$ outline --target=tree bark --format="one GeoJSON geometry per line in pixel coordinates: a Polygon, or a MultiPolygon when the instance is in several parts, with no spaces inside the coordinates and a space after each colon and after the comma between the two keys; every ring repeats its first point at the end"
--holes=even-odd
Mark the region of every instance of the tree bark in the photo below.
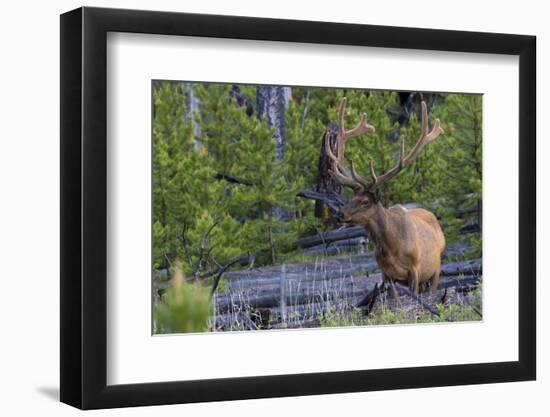
{"type": "Polygon", "coordinates": [[[271,256],[272,264],[276,264],[276,254],[273,236],[273,235],[272,214],[269,215],[268,236],[268,240],[270,248],[270,254],[271,256]]]}
{"type": "MultiPolygon", "coordinates": [[[[317,178],[315,190],[316,192],[329,195],[340,195],[342,189],[341,185],[334,180],[329,174],[330,160],[325,149],[326,140],[330,141],[331,148],[336,155],[337,153],[338,125],[332,124],[327,127],[321,142],[320,156],[319,161],[317,178]]],[[[315,204],[315,216],[323,220],[326,225],[337,226],[337,211],[332,208],[323,201],[317,200],[315,204]]]]}
{"type": "Polygon", "coordinates": [[[268,127],[275,129],[273,138],[276,145],[276,154],[278,162],[283,159],[285,151],[285,111],[291,97],[291,88],[287,87],[264,85],[257,86],[257,112],[258,118],[266,117],[268,127]]]}
{"type": "Polygon", "coordinates": [[[183,83],[183,89],[186,94],[187,102],[187,109],[185,117],[190,121],[193,129],[194,136],[196,141],[195,148],[198,149],[203,145],[201,140],[202,136],[200,125],[195,119],[199,112],[199,100],[195,93],[195,88],[193,83],[183,83]]]}
{"type": "MultiPolygon", "coordinates": [[[[291,97],[291,88],[279,86],[261,85],[257,87],[256,100],[257,98],[257,114],[258,118],[265,117],[268,127],[274,129],[273,138],[276,148],[276,160],[280,161],[284,158],[285,150],[285,111],[291,97]]],[[[275,207],[273,210],[274,217],[280,220],[287,220],[289,216],[288,212],[280,207],[275,207]]]]}

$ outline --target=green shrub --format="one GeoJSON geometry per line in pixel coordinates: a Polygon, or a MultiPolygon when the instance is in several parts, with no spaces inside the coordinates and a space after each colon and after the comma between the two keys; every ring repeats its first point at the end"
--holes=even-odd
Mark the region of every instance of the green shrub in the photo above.
{"type": "Polygon", "coordinates": [[[209,331],[209,321],[212,310],[209,286],[205,287],[199,283],[185,281],[179,262],[175,269],[173,280],[173,284],[166,292],[162,300],[155,305],[154,312],[154,333],[185,333],[204,332],[209,331]]]}

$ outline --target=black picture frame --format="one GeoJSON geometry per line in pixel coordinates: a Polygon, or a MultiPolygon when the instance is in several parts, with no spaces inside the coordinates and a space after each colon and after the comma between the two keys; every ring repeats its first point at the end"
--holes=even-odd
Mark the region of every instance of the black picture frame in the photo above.
{"type": "Polygon", "coordinates": [[[61,310],[61,401],[82,409],[105,408],[335,393],[533,380],[536,376],[536,88],[536,38],[531,36],[286,20],[83,7],[61,15],[61,310]],[[107,368],[107,179],[106,42],[108,32],[120,32],[328,44],[514,55],[519,56],[519,327],[519,361],[506,362],[264,376],[108,386],[106,382],[107,368]]]}

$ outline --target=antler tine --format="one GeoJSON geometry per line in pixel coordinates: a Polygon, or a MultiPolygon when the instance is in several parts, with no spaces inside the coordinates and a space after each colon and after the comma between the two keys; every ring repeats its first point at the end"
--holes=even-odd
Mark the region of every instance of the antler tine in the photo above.
{"type": "Polygon", "coordinates": [[[376,187],[378,180],[378,179],[375,173],[374,166],[374,160],[370,158],[369,169],[372,180],[372,187],[376,187]]]}
{"type": "Polygon", "coordinates": [[[340,161],[339,157],[335,155],[334,154],[331,147],[330,141],[330,137],[328,133],[328,131],[325,135],[325,149],[326,153],[333,162],[333,163],[338,164],[340,161]]]}
{"type": "Polygon", "coordinates": [[[423,137],[427,135],[429,126],[428,119],[427,107],[424,101],[422,99],[421,104],[421,137],[423,137]]]}
{"type": "MultiPolygon", "coordinates": [[[[427,106],[423,100],[421,103],[421,133],[420,137],[415,145],[406,157],[404,155],[405,140],[402,135],[400,139],[400,150],[399,159],[394,167],[382,175],[378,177],[375,185],[377,186],[388,181],[413,162],[421,152],[425,146],[435,140],[440,134],[444,133],[439,119],[435,120],[432,130],[428,132],[429,127],[428,123],[427,106]]],[[[371,175],[374,173],[371,169],[371,175]]]]}
{"type": "Polygon", "coordinates": [[[362,185],[356,181],[351,177],[346,176],[342,174],[337,170],[329,169],[328,171],[331,176],[342,185],[347,186],[353,189],[354,190],[358,190],[362,188],[362,185]]]}
{"type": "Polygon", "coordinates": [[[375,128],[367,123],[367,118],[366,113],[362,113],[358,124],[355,128],[345,131],[345,135],[344,137],[346,141],[352,138],[360,135],[366,133],[375,133],[375,128]]]}
{"type": "Polygon", "coordinates": [[[344,96],[341,102],[338,110],[339,130],[338,155],[344,155],[345,147],[345,142],[348,140],[365,133],[375,133],[375,127],[367,123],[367,116],[365,112],[360,115],[360,120],[357,126],[351,129],[347,130],[345,128],[345,116],[347,100],[344,96]]]}
{"type": "Polygon", "coordinates": [[[345,167],[340,164],[340,159],[333,152],[331,148],[330,141],[328,133],[325,137],[325,149],[326,153],[332,161],[331,167],[328,171],[331,176],[337,181],[343,185],[351,187],[355,189],[357,186],[356,182],[352,179],[352,175],[345,167]]]}
{"type": "Polygon", "coordinates": [[[338,156],[342,161],[344,153],[346,137],[345,124],[345,113],[347,100],[344,96],[341,101],[338,110],[338,133],[337,146],[338,156]]]}
{"type": "Polygon", "coordinates": [[[333,163],[329,172],[334,179],[343,185],[351,187],[356,191],[363,189],[367,189],[373,185],[358,175],[353,166],[352,160],[350,161],[351,167],[351,171],[343,165],[345,152],[345,141],[362,134],[374,132],[375,128],[367,123],[367,118],[365,113],[361,114],[360,120],[357,126],[349,130],[345,130],[345,113],[347,100],[343,97],[338,109],[338,121],[339,123],[337,141],[337,155],[334,154],[329,138],[328,133],[325,137],[325,149],[326,153],[333,163]]]}
{"type": "Polygon", "coordinates": [[[422,130],[421,135],[419,139],[413,148],[404,160],[404,165],[406,166],[410,164],[420,153],[425,146],[439,137],[440,134],[444,132],[440,124],[440,120],[438,119],[435,120],[432,130],[428,133],[428,122],[427,107],[424,101],[421,102],[422,124],[422,130]]]}
{"type": "Polygon", "coordinates": [[[399,161],[399,165],[400,169],[402,169],[404,165],[405,145],[405,138],[402,134],[400,137],[400,148],[399,161]]]}
{"type": "Polygon", "coordinates": [[[429,143],[435,140],[439,135],[444,133],[444,131],[441,126],[440,120],[436,119],[434,123],[434,125],[431,132],[427,135],[426,143],[429,143]]]}

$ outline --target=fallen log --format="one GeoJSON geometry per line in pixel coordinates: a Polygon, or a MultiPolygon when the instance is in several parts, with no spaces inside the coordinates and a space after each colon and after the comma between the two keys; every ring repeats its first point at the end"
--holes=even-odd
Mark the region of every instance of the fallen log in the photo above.
{"type": "MultiPolygon", "coordinates": [[[[294,265],[286,265],[286,280],[303,282],[350,278],[360,280],[371,275],[379,269],[377,263],[367,256],[353,256],[341,261],[329,260],[316,264],[302,264],[299,268],[294,265]]],[[[249,287],[260,287],[278,284],[280,279],[280,267],[270,267],[246,272],[236,271],[225,274],[231,288],[243,289],[249,287]]],[[[441,268],[441,276],[476,276],[482,274],[482,259],[446,263],[441,268]]]]}
{"type": "MultiPolygon", "coordinates": [[[[216,328],[238,330],[236,329],[248,330],[250,326],[248,324],[250,319],[256,326],[264,328],[284,328],[284,326],[277,326],[283,321],[281,317],[279,308],[260,308],[243,311],[230,312],[219,314],[215,317],[215,324],[216,328]]],[[[327,310],[326,304],[320,303],[312,303],[314,304],[292,306],[285,310],[285,321],[287,328],[300,327],[308,327],[305,322],[316,320],[318,324],[320,318],[327,310]],[[301,324],[298,326],[293,324],[301,324]]]]}
{"type": "Polygon", "coordinates": [[[337,241],[367,236],[366,230],[360,226],[355,226],[342,229],[326,232],[296,240],[292,243],[292,247],[297,248],[306,248],[324,244],[326,245],[331,243],[337,241]]]}
{"type": "Polygon", "coordinates": [[[438,289],[439,290],[450,288],[455,288],[459,291],[466,292],[470,291],[478,287],[482,279],[478,276],[465,276],[463,277],[451,277],[446,279],[442,279],[439,284],[438,289]]]}
{"type": "Polygon", "coordinates": [[[271,325],[269,329],[293,329],[316,328],[320,327],[320,319],[309,319],[311,320],[306,320],[294,322],[276,323],[271,325]]]}
{"type": "Polygon", "coordinates": [[[471,245],[466,243],[459,243],[446,247],[445,251],[443,254],[443,258],[448,260],[453,261],[457,259],[464,258],[465,255],[472,252],[475,248],[471,245]]]}
{"type": "Polygon", "coordinates": [[[394,283],[394,287],[399,294],[408,296],[418,303],[421,307],[433,315],[439,317],[439,312],[432,306],[426,302],[421,298],[406,287],[398,283],[394,283]]]}
{"type": "Polygon", "coordinates": [[[221,278],[223,274],[235,264],[252,264],[255,259],[254,255],[250,256],[244,256],[238,257],[229,262],[225,265],[219,268],[216,272],[211,289],[211,297],[215,293],[219,284],[221,278]]]}
{"type": "Polygon", "coordinates": [[[334,193],[324,193],[308,190],[302,190],[295,196],[325,203],[335,211],[339,212],[340,208],[345,204],[345,201],[341,195],[334,193]]]}
{"type": "MultiPolygon", "coordinates": [[[[325,281],[347,279],[354,278],[358,280],[362,280],[364,276],[369,276],[378,270],[378,265],[374,262],[363,265],[355,265],[351,267],[343,268],[328,269],[325,271],[316,271],[312,270],[296,273],[285,273],[285,282],[302,283],[307,283],[308,286],[313,281],[321,282],[325,281]]],[[[250,288],[256,288],[274,285],[279,285],[280,275],[264,277],[256,277],[252,275],[248,277],[244,276],[237,278],[232,278],[229,282],[229,288],[239,290],[250,288]]]]}
{"type": "MultiPolygon", "coordinates": [[[[365,288],[369,285],[373,287],[377,280],[381,282],[380,274],[376,273],[378,266],[370,256],[360,255],[346,258],[327,260],[319,263],[286,265],[285,281],[291,290],[296,292],[296,288],[300,287],[302,291],[317,291],[324,287],[325,290],[339,288],[343,291],[349,288],[365,288]]],[[[228,283],[227,291],[218,295],[222,298],[231,294],[236,294],[256,297],[259,293],[272,297],[279,297],[281,277],[281,266],[241,271],[226,272],[222,274],[228,283]]],[[[475,259],[466,261],[448,263],[443,265],[441,269],[441,276],[440,289],[455,286],[461,286],[463,291],[469,291],[476,285],[482,272],[482,259],[475,259]]],[[[171,285],[171,281],[161,281],[153,280],[153,290],[162,292],[171,285]]]]}
{"type": "Polygon", "coordinates": [[[230,329],[235,330],[257,330],[260,328],[258,326],[251,316],[252,315],[245,312],[238,312],[233,314],[218,315],[215,319],[215,327],[217,331],[230,329]]]}
{"type": "Polygon", "coordinates": [[[364,308],[368,309],[366,314],[368,315],[368,313],[371,309],[376,299],[380,294],[381,293],[385,291],[385,287],[383,283],[379,286],[376,282],[374,289],[371,291],[355,305],[358,308],[364,308]]]}
{"type": "MultiPolygon", "coordinates": [[[[346,201],[342,195],[335,193],[326,193],[318,192],[310,190],[302,190],[295,195],[299,197],[313,200],[323,202],[328,205],[332,208],[337,212],[341,209],[339,208],[344,205],[346,201]]],[[[217,180],[224,180],[230,183],[241,185],[252,186],[255,184],[251,181],[246,179],[240,178],[235,177],[231,175],[223,173],[218,173],[213,177],[217,180]]]]}
{"type": "MultiPolygon", "coordinates": [[[[370,254],[368,255],[356,255],[332,259],[323,259],[316,261],[305,263],[294,263],[285,264],[286,274],[305,274],[307,272],[311,273],[313,272],[317,273],[324,270],[334,270],[342,268],[345,269],[350,267],[350,265],[365,265],[374,263],[374,257],[370,254]]],[[[227,272],[224,276],[228,281],[243,279],[272,278],[279,278],[281,273],[281,265],[259,267],[245,271],[241,270],[236,270],[231,272],[227,272]]]]}
{"type": "Polygon", "coordinates": [[[475,259],[457,262],[453,262],[447,263],[441,266],[441,275],[444,276],[477,275],[482,275],[482,259],[480,258],[475,259]]]}
{"type": "MultiPolygon", "coordinates": [[[[233,311],[238,311],[262,308],[270,308],[279,306],[281,302],[280,291],[270,291],[269,293],[251,294],[242,293],[242,294],[221,295],[216,298],[216,308],[218,312],[223,313],[233,311]]],[[[293,294],[286,295],[285,302],[288,306],[331,301],[338,299],[345,299],[358,297],[373,288],[375,283],[373,282],[370,286],[366,285],[354,288],[350,286],[340,291],[329,292],[300,290],[293,294]]]]}
{"type": "MultiPolygon", "coordinates": [[[[354,311],[354,306],[348,303],[346,298],[333,303],[321,302],[314,302],[306,304],[287,306],[284,317],[288,328],[299,327],[308,327],[305,323],[319,320],[322,317],[330,310],[331,314],[346,314],[354,311]],[[294,325],[299,323],[299,326],[294,325]]],[[[218,327],[226,326],[235,329],[243,326],[246,322],[245,316],[255,322],[261,322],[263,328],[282,328],[282,326],[277,326],[277,323],[283,322],[279,306],[269,308],[261,308],[224,312],[217,315],[215,319],[216,325],[218,327]]]]}
{"type": "MultiPolygon", "coordinates": [[[[337,282],[315,288],[306,286],[288,291],[284,301],[287,306],[294,306],[308,304],[344,301],[356,307],[359,299],[375,289],[376,285],[380,285],[382,281],[381,274],[374,274],[371,278],[360,280],[337,282]]],[[[280,286],[271,286],[269,287],[257,287],[248,291],[238,291],[220,294],[216,298],[216,308],[219,313],[227,313],[233,311],[243,311],[264,308],[275,308],[281,305],[280,286]]],[[[437,290],[448,288],[455,288],[459,291],[471,291],[479,285],[481,279],[477,276],[468,276],[463,278],[453,277],[443,277],[437,290]]]]}
{"type": "MultiPolygon", "coordinates": [[[[280,325],[282,318],[279,306],[254,308],[248,304],[236,304],[233,309],[218,312],[215,320],[217,329],[246,330],[251,329],[250,320],[259,328],[301,328],[318,326],[320,320],[329,310],[332,314],[345,315],[353,312],[356,308],[360,308],[364,315],[368,315],[374,308],[376,302],[382,294],[387,293],[387,286],[376,283],[373,289],[364,296],[364,291],[358,295],[354,294],[347,298],[328,300],[316,300],[303,304],[287,305],[284,315],[286,325],[280,325]],[[317,323],[317,326],[309,326],[308,323],[317,323]]],[[[436,302],[440,299],[440,295],[423,294],[419,296],[412,294],[407,288],[400,284],[396,284],[395,289],[400,296],[410,299],[409,303],[415,303],[435,316],[440,313],[427,301],[436,302]]],[[[467,278],[465,279],[449,279],[442,282],[443,286],[438,287],[440,292],[448,287],[453,287],[458,290],[468,288],[475,288],[481,281],[477,278],[467,278]]]]}
{"type": "Polygon", "coordinates": [[[338,256],[344,256],[347,254],[351,254],[358,253],[356,254],[366,253],[367,249],[367,241],[365,237],[358,237],[336,241],[329,244],[322,244],[313,246],[306,248],[300,248],[300,254],[305,256],[312,257],[317,256],[321,258],[323,257],[338,256]]]}
{"type": "Polygon", "coordinates": [[[360,302],[356,304],[356,307],[362,309],[365,315],[368,315],[372,310],[377,298],[380,294],[388,292],[392,288],[401,295],[405,295],[412,299],[431,314],[439,317],[439,313],[436,309],[406,287],[399,283],[394,283],[393,286],[388,287],[385,283],[380,286],[375,285],[374,289],[365,296],[360,302]]]}

